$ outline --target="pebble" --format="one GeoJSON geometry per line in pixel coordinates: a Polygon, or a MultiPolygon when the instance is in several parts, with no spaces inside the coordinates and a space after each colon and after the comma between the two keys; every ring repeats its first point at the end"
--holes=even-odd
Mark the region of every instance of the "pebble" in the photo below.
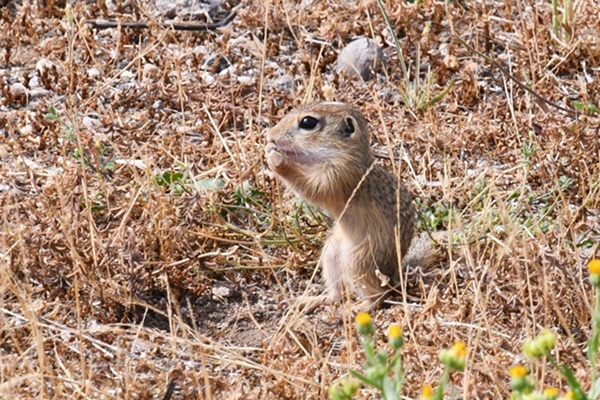
{"type": "Polygon", "coordinates": [[[99,128],[103,126],[102,122],[96,118],[91,117],[89,116],[85,116],[82,121],[82,126],[88,130],[93,130],[99,128]]]}
{"type": "Polygon", "coordinates": [[[339,54],[336,64],[336,70],[339,72],[344,72],[353,77],[360,77],[366,81],[370,79],[373,71],[377,70],[382,66],[387,67],[387,62],[381,49],[373,40],[363,37],[350,42],[339,54]]]}
{"type": "Polygon", "coordinates": [[[87,72],[88,77],[93,78],[98,78],[100,75],[100,70],[97,68],[93,67],[93,68],[88,69],[87,72]]]}
{"type": "Polygon", "coordinates": [[[40,75],[42,75],[52,70],[55,66],[56,65],[49,60],[45,58],[41,58],[36,64],[36,69],[40,75]]]}
{"type": "Polygon", "coordinates": [[[27,88],[21,83],[16,82],[12,84],[9,89],[9,92],[12,97],[23,95],[27,95],[27,88]]]}
{"type": "Polygon", "coordinates": [[[154,79],[158,78],[160,75],[161,71],[156,65],[149,63],[148,63],[143,66],[143,73],[142,71],[143,79],[145,80],[149,78],[154,79]]]}
{"type": "Polygon", "coordinates": [[[273,85],[276,88],[280,91],[290,94],[292,93],[294,80],[292,76],[290,75],[283,75],[276,79],[273,85]]]}

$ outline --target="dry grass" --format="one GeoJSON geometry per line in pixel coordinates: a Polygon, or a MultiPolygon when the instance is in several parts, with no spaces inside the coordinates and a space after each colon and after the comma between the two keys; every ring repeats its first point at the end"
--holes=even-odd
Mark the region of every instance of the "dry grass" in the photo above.
{"type": "MultiPolygon", "coordinates": [[[[72,25],[57,4],[3,6],[0,24],[0,206],[0,392],[4,398],[162,398],[173,388],[172,398],[277,399],[322,399],[331,383],[357,365],[359,357],[353,324],[327,325],[343,305],[325,307],[306,317],[289,305],[305,291],[321,291],[313,270],[327,230],[328,219],[299,202],[264,170],[262,131],[300,102],[328,98],[359,104],[372,122],[374,151],[387,156],[386,164],[401,171],[430,227],[455,232],[447,268],[414,277],[396,304],[374,313],[377,326],[400,321],[406,332],[407,398],[416,398],[422,384],[435,382],[440,373],[436,352],[460,339],[470,348],[467,372],[453,377],[451,392],[454,398],[485,399],[509,398],[508,367],[521,359],[522,339],[547,326],[559,333],[558,359],[570,362],[585,384],[585,347],[589,333],[591,293],[583,266],[600,242],[600,120],[597,115],[572,115],[547,105],[511,81],[500,70],[462,45],[453,34],[488,56],[545,99],[570,109],[572,100],[600,105],[600,6],[593,0],[572,1],[571,18],[553,26],[551,1],[467,2],[468,8],[425,0],[420,6],[389,0],[385,6],[395,27],[414,81],[415,63],[420,51],[421,77],[433,73],[432,93],[439,93],[453,79],[455,85],[438,104],[416,111],[400,102],[407,90],[397,56],[390,56],[389,78],[366,84],[336,76],[331,65],[342,45],[362,34],[393,45],[376,2],[264,2],[244,1],[233,24],[216,32],[178,33],[157,27],[142,31],[90,31],[80,19],[103,17],[101,8],[77,1],[72,25]],[[15,84],[33,88],[34,77],[47,92],[21,92],[15,84]],[[289,74],[295,82],[288,91],[278,78],[289,74]],[[52,66],[35,68],[42,58],[52,66]]],[[[146,18],[154,4],[123,10],[122,18],[146,18]]],[[[541,368],[533,372],[555,386],[565,387],[554,372],[541,368]]]]}

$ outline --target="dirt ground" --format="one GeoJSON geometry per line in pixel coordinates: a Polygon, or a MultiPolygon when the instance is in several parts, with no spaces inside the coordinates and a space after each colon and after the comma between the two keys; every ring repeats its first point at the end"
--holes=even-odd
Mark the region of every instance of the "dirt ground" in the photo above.
{"type": "MultiPolygon", "coordinates": [[[[559,2],[555,12],[550,1],[494,2],[382,1],[391,25],[387,25],[377,1],[155,1],[77,2],[0,0],[0,397],[9,399],[325,399],[331,384],[362,364],[349,301],[322,306],[307,315],[297,308],[298,297],[323,292],[317,262],[332,219],[295,197],[265,168],[263,132],[296,105],[323,100],[345,101],[359,106],[372,126],[372,148],[380,163],[397,172],[415,195],[421,231],[447,231],[452,241],[441,249],[448,260],[434,270],[408,271],[401,293],[390,297],[372,315],[384,346],[388,325],[399,322],[404,330],[405,399],[418,399],[422,385],[436,385],[443,371],[436,354],[461,339],[468,347],[467,370],[452,375],[446,398],[481,399],[510,398],[509,367],[523,362],[522,341],[546,326],[558,334],[557,359],[569,363],[586,387],[590,386],[586,353],[593,293],[587,279],[586,263],[600,252],[600,3],[590,0],[559,2]],[[335,71],[336,56],[353,38],[371,37],[386,53],[388,66],[366,82],[335,71]],[[95,20],[146,22],[145,26],[102,27],[95,20]],[[163,22],[172,20],[204,26],[194,31],[180,31],[163,22]],[[396,52],[392,30],[403,53],[396,52]]],[[[566,383],[548,365],[528,364],[541,385],[567,389],[566,383]]],[[[364,388],[356,398],[375,399],[377,394],[364,388]]]]}

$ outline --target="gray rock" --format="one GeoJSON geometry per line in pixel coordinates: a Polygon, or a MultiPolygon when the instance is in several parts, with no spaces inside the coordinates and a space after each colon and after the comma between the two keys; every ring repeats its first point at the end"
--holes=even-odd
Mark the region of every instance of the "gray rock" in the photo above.
{"type": "Polygon", "coordinates": [[[294,82],[294,78],[290,75],[283,75],[279,77],[274,81],[273,85],[277,90],[291,94],[293,90],[294,82]]]}
{"type": "Polygon", "coordinates": [[[57,66],[49,60],[45,58],[42,58],[36,62],[36,69],[41,76],[45,73],[49,73],[53,70],[57,70],[57,66]]]}
{"type": "Polygon", "coordinates": [[[93,67],[89,69],[88,68],[87,73],[88,77],[93,78],[98,78],[100,75],[100,70],[97,68],[93,67]]]}
{"type": "Polygon", "coordinates": [[[14,97],[27,96],[28,92],[27,88],[21,83],[17,82],[12,84],[9,88],[9,92],[11,97],[14,97]]]}
{"type": "Polygon", "coordinates": [[[336,64],[336,70],[339,72],[344,72],[353,77],[361,76],[364,81],[371,79],[371,74],[382,66],[387,68],[387,62],[381,49],[372,39],[361,37],[349,43],[341,52],[338,57],[336,64]]]}

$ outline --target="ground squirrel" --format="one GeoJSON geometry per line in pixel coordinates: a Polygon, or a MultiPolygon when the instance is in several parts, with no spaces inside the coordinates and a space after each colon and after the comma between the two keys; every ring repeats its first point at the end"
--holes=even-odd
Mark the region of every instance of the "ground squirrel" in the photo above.
{"type": "Polygon", "coordinates": [[[354,289],[370,305],[369,299],[373,299],[398,283],[400,271],[397,242],[405,267],[408,255],[413,263],[419,263],[426,255],[427,249],[416,249],[418,254],[408,253],[415,230],[415,214],[410,191],[399,182],[394,174],[376,163],[370,149],[367,121],[359,109],[348,104],[336,102],[325,102],[316,104],[300,106],[289,113],[276,125],[267,132],[266,159],[270,169],[284,181],[286,185],[307,201],[326,211],[336,220],[332,232],[325,245],[320,261],[330,300],[335,301],[339,299],[344,286],[354,289]]]}

